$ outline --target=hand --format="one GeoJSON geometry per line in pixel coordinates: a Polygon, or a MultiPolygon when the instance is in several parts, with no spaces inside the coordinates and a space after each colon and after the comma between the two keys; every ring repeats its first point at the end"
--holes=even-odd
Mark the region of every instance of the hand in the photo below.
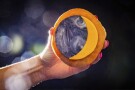
{"type": "MultiPolygon", "coordinates": [[[[89,68],[90,66],[90,65],[80,68],[72,67],[66,64],[56,56],[52,49],[51,43],[52,41],[53,28],[52,27],[49,31],[49,36],[47,45],[43,51],[40,55],[40,58],[44,61],[45,67],[44,72],[47,77],[47,78],[52,79],[59,79],[68,77],[72,75],[77,74],[89,68]]],[[[100,53],[97,58],[93,63],[94,64],[98,62],[102,57],[102,53],[100,53]]],[[[105,40],[104,46],[103,49],[104,49],[109,46],[109,41],[105,40]]]]}
{"type": "MultiPolygon", "coordinates": [[[[52,41],[53,28],[51,28],[49,32],[49,36],[47,45],[46,47],[41,54],[35,56],[21,62],[20,62],[13,64],[0,68],[0,90],[11,89],[20,89],[21,86],[21,89],[26,90],[32,86],[35,85],[40,82],[51,79],[59,79],[68,77],[72,75],[77,74],[89,68],[91,66],[89,65],[81,68],[73,67],[69,66],[66,64],[56,56],[52,49],[51,43],[52,41]],[[23,83],[23,87],[22,85],[23,83]]],[[[101,58],[102,57],[102,53],[100,53],[97,58],[93,63],[94,64],[98,62],[101,58]]],[[[106,39],[103,49],[104,48],[108,47],[109,43],[106,39]]]]}

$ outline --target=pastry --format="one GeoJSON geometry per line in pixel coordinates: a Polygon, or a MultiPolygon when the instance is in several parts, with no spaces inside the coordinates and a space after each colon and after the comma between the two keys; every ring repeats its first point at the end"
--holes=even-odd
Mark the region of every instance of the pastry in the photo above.
{"type": "Polygon", "coordinates": [[[72,9],[62,14],[55,23],[54,28],[54,30],[52,42],[52,46],[55,53],[63,62],[71,66],[76,67],[82,67],[90,64],[93,63],[96,58],[101,51],[103,47],[106,36],[106,32],[100,21],[94,15],[88,11],[84,9],[78,8],[74,8],[76,9],[72,9]]]}

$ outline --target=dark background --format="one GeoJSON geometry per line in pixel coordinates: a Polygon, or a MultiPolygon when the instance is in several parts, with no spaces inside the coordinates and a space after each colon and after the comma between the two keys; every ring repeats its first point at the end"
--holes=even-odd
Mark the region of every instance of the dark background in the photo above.
{"type": "Polygon", "coordinates": [[[23,39],[23,46],[21,50],[17,53],[13,53],[9,52],[5,54],[1,52],[0,55],[0,67],[11,64],[16,57],[21,57],[27,50],[31,53],[25,56],[26,58],[37,54],[32,48],[35,43],[40,45],[41,47],[46,44],[46,41],[48,36],[48,32],[49,28],[53,25],[58,17],[64,12],[70,9],[75,8],[83,8],[89,11],[98,16],[99,20],[101,21],[107,32],[107,38],[110,42],[110,47],[103,51],[103,56],[102,60],[95,65],[91,66],[88,70],[77,75],[72,76],[65,79],[57,80],[52,80],[46,81],[30,89],[32,90],[49,89],[77,89],[82,88],[82,89],[86,88],[93,89],[134,89],[135,79],[135,61],[134,48],[135,42],[134,38],[135,34],[135,26],[134,7],[134,0],[0,0],[0,36],[6,35],[11,38],[14,33],[20,35],[23,39]],[[34,8],[30,8],[32,4],[34,8]],[[45,20],[42,20],[44,16],[45,20]]]}

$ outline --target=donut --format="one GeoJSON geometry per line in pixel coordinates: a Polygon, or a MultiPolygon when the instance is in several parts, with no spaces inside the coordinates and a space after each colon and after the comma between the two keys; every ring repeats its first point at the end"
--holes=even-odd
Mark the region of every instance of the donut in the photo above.
{"type": "Polygon", "coordinates": [[[73,8],[75,9],[71,9],[62,14],[57,20],[54,25],[54,32],[52,36],[52,46],[53,50],[58,57],[65,63],[70,66],[75,67],[84,67],[84,66],[92,64],[97,57],[98,55],[101,51],[103,47],[106,36],[106,32],[100,21],[97,18],[97,17],[90,12],[84,9],[78,8],[73,8]]]}

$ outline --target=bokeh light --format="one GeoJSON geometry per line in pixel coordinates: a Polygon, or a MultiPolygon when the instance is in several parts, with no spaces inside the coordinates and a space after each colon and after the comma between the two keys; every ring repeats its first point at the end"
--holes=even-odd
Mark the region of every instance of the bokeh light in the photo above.
{"type": "Polygon", "coordinates": [[[59,15],[59,13],[55,11],[46,11],[43,15],[43,20],[44,24],[48,27],[52,27],[57,19],[58,19],[59,15]]]}
{"type": "Polygon", "coordinates": [[[22,49],[24,45],[22,37],[19,35],[15,34],[15,36],[14,34],[12,38],[14,45],[12,51],[13,54],[19,53],[22,49]]]}
{"type": "Polygon", "coordinates": [[[28,75],[27,77],[25,74],[25,76],[22,74],[18,74],[20,75],[13,75],[10,77],[6,79],[5,84],[6,90],[28,90],[30,88],[31,84],[31,81],[28,75]]]}
{"type": "Polygon", "coordinates": [[[0,52],[3,53],[8,53],[12,50],[13,46],[13,41],[7,36],[0,36],[0,52]]]}
{"type": "Polygon", "coordinates": [[[32,0],[32,2],[28,3],[28,4],[25,9],[24,11],[28,17],[32,17],[30,18],[35,19],[42,15],[42,14],[44,11],[44,6],[43,6],[41,1],[39,0],[32,0]]]}
{"type": "Polygon", "coordinates": [[[45,46],[46,45],[42,44],[37,43],[33,45],[32,50],[35,54],[39,54],[40,53],[44,50],[45,46]]]}
{"type": "Polygon", "coordinates": [[[20,57],[16,57],[12,62],[13,63],[11,64],[16,63],[21,61],[21,58],[20,57]]]}
{"type": "Polygon", "coordinates": [[[21,61],[25,60],[29,58],[30,58],[35,55],[32,51],[27,51],[23,53],[21,57],[21,61]]]}
{"type": "Polygon", "coordinates": [[[48,32],[48,28],[47,30],[44,24],[43,25],[42,19],[40,20],[32,20],[28,18],[26,18],[22,19],[23,22],[21,24],[19,28],[19,30],[21,34],[22,35],[24,40],[26,41],[24,42],[28,45],[25,45],[29,47],[33,46],[33,45],[36,41],[38,43],[45,42],[45,40],[46,34],[45,36],[46,32],[46,29],[48,32]]]}

